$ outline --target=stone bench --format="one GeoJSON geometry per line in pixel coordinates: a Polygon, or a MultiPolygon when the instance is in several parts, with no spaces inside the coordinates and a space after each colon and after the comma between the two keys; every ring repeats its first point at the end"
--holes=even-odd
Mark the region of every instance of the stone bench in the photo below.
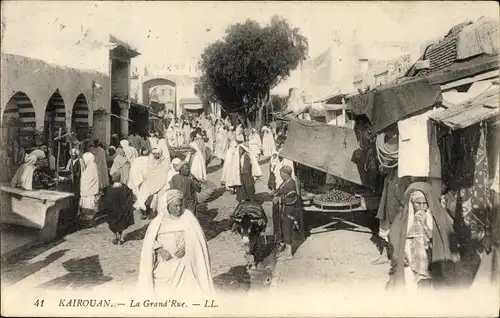
{"type": "Polygon", "coordinates": [[[57,233],[59,218],[59,214],[61,210],[71,208],[71,198],[75,195],[72,193],[48,190],[26,190],[19,188],[13,188],[4,184],[0,189],[2,196],[1,223],[11,224],[24,226],[40,230],[43,241],[48,242],[54,239],[57,233]]]}

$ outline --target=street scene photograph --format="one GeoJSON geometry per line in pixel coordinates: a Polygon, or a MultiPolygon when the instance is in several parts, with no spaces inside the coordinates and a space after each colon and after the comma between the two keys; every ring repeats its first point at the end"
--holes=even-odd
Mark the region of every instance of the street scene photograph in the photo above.
{"type": "Polygon", "coordinates": [[[5,1],[1,3],[0,124],[1,316],[106,316],[111,317],[144,316],[285,317],[299,316],[496,317],[500,314],[500,213],[499,6],[495,1],[403,1],[393,2],[345,1],[5,1]]]}

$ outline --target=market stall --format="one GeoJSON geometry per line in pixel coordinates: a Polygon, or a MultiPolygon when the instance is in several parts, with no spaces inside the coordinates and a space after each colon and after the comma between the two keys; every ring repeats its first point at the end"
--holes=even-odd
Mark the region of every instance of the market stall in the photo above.
{"type": "Polygon", "coordinates": [[[353,129],[297,119],[288,121],[287,136],[284,146],[280,153],[282,157],[292,160],[300,167],[297,168],[300,190],[306,211],[337,212],[346,212],[375,210],[378,205],[378,197],[376,189],[371,189],[369,185],[369,177],[365,168],[365,162],[356,154],[359,149],[356,135],[353,129]],[[308,169],[312,169],[315,175],[311,178],[313,182],[307,185],[307,177],[303,174],[308,169]],[[326,174],[333,176],[334,183],[326,184],[326,174]]]}
{"type": "Polygon", "coordinates": [[[11,199],[7,202],[3,202],[1,218],[2,223],[20,225],[41,230],[41,235],[44,241],[52,241],[56,236],[58,227],[60,211],[71,208],[71,201],[72,193],[49,190],[26,190],[18,188],[13,188],[8,185],[2,185],[0,189],[3,193],[8,195],[11,199]]]}
{"type": "MultiPolygon", "coordinates": [[[[54,170],[51,166],[49,157],[45,157],[37,160],[35,169],[37,176],[37,188],[25,187],[13,187],[10,182],[2,183],[0,190],[2,197],[2,202],[1,206],[2,210],[1,219],[2,223],[19,225],[41,230],[41,235],[44,241],[49,241],[55,238],[57,233],[61,211],[72,211],[72,198],[74,194],[70,192],[72,188],[71,183],[72,177],[69,175],[62,176],[58,163],[54,170]]],[[[57,153],[57,157],[53,158],[56,163],[60,162],[61,148],[60,142],[69,134],[61,135],[62,129],[59,129],[58,137],[52,138],[56,145],[57,153]]],[[[34,149],[27,149],[28,154],[35,150],[40,157],[43,153],[46,156],[42,150],[36,148],[34,149]]]]}

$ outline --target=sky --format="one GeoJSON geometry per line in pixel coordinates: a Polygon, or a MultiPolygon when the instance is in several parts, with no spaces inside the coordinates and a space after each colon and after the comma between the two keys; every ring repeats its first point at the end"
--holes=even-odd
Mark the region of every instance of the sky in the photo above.
{"type": "MultiPolygon", "coordinates": [[[[483,16],[498,17],[498,6],[495,1],[445,2],[321,2],[228,2],[122,1],[1,1],[2,26],[5,32],[2,46],[4,50],[22,40],[28,44],[32,39],[40,38],[44,33],[44,26],[53,21],[69,25],[85,25],[104,33],[110,33],[132,44],[143,54],[132,62],[138,66],[148,63],[186,62],[195,61],[207,45],[223,37],[228,25],[253,19],[263,24],[268,23],[273,15],[278,14],[287,19],[292,26],[299,28],[309,41],[311,58],[317,56],[329,47],[333,41],[346,45],[353,45],[358,42],[367,47],[377,42],[405,41],[412,45],[420,44],[430,39],[442,36],[455,24],[468,20],[474,21],[483,16]]],[[[284,90],[301,80],[295,71],[289,80],[281,85],[284,90]]]]}

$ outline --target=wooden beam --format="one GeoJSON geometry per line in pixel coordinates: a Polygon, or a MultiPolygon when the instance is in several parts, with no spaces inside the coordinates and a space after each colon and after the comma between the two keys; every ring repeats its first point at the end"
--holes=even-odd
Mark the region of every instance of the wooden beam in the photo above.
{"type": "Polygon", "coordinates": [[[473,77],[464,78],[453,82],[442,85],[441,86],[441,90],[443,91],[455,88],[463,85],[470,84],[475,82],[484,80],[497,78],[500,74],[499,70],[496,70],[492,71],[480,74],[473,77]]]}

